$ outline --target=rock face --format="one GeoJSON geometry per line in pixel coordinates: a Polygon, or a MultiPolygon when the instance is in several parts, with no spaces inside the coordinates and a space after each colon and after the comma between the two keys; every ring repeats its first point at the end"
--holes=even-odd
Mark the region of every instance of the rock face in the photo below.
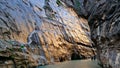
{"type": "Polygon", "coordinates": [[[74,9],[77,13],[80,16],[87,19],[90,26],[91,32],[91,38],[93,41],[96,48],[97,46],[97,51],[99,60],[100,60],[103,65],[103,67],[108,68],[120,68],[120,27],[119,29],[120,25],[120,1],[118,0],[66,0],[65,3],[70,7],[74,8],[74,9]]]}
{"type": "MultiPolygon", "coordinates": [[[[17,66],[21,68],[21,64],[25,64],[22,67],[22,68],[26,66],[29,67],[40,65],[42,65],[55,62],[61,62],[67,60],[84,58],[89,57],[95,55],[94,50],[92,47],[92,43],[90,37],[90,31],[87,20],[78,16],[72,7],[67,7],[65,3],[59,0],[12,0],[14,1],[8,0],[1,0],[0,3],[0,50],[0,56],[10,58],[10,57],[14,58],[15,61],[17,66]]],[[[1,60],[4,61],[6,60],[1,60]]]]}

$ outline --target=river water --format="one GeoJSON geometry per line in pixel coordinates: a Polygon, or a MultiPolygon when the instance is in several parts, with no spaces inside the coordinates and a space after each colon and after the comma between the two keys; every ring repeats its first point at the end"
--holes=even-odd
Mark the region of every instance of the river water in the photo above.
{"type": "Polygon", "coordinates": [[[85,60],[80,60],[68,61],[60,63],[59,63],[52,65],[40,66],[37,68],[102,68],[96,63],[98,63],[97,60],[93,60],[93,61],[89,59],[85,60]]]}

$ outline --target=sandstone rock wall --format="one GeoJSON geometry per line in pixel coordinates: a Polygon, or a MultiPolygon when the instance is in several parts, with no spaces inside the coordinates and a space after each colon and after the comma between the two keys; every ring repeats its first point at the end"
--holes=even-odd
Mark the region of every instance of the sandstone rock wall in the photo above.
{"type": "Polygon", "coordinates": [[[95,54],[94,51],[94,49],[92,47],[92,43],[90,37],[90,31],[87,20],[83,18],[78,17],[78,16],[71,7],[67,7],[65,3],[60,0],[11,0],[0,0],[0,46],[0,56],[11,57],[11,56],[15,59],[17,66],[21,67],[21,64],[28,64],[28,66],[34,66],[46,64],[55,62],[59,62],[67,60],[76,59],[78,59],[92,56],[95,54]]]}

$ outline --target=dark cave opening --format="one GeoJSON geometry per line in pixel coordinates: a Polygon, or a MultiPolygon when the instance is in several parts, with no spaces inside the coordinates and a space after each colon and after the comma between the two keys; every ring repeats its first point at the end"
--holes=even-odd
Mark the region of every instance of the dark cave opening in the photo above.
{"type": "Polygon", "coordinates": [[[71,58],[71,60],[76,60],[85,59],[85,56],[74,53],[72,53],[71,58]]]}
{"type": "Polygon", "coordinates": [[[60,57],[59,60],[61,62],[65,61],[64,58],[60,57]]]}

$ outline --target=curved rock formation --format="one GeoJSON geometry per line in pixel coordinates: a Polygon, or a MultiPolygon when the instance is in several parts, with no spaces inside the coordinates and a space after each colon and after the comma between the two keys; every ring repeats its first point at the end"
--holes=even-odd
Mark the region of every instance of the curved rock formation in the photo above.
{"type": "Polygon", "coordinates": [[[0,56],[6,57],[10,57],[11,56],[15,59],[17,66],[20,67],[22,63],[23,64],[25,65],[21,67],[23,67],[27,66],[28,67],[34,66],[47,64],[49,63],[65,61],[66,60],[77,59],[89,57],[94,55],[94,49],[92,46],[92,42],[90,38],[90,31],[87,20],[78,16],[75,11],[71,7],[67,7],[65,3],[59,0],[12,0],[14,1],[8,0],[1,0],[0,3],[0,40],[0,56]]]}
{"type": "Polygon", "coordinates": [[[108,68],[120,68],[120,27],[119,29],[120,25],[120,0],[66,0],[65,3],[70,7],[74,8],[74,9],[77,13],[80,16],[87,19],[90,26],[91,32],[91,38],[95,44],[94,44],[97,49],[98,53],[98,57],[101,62],[103,65],[103,67],[108,68]]]}

